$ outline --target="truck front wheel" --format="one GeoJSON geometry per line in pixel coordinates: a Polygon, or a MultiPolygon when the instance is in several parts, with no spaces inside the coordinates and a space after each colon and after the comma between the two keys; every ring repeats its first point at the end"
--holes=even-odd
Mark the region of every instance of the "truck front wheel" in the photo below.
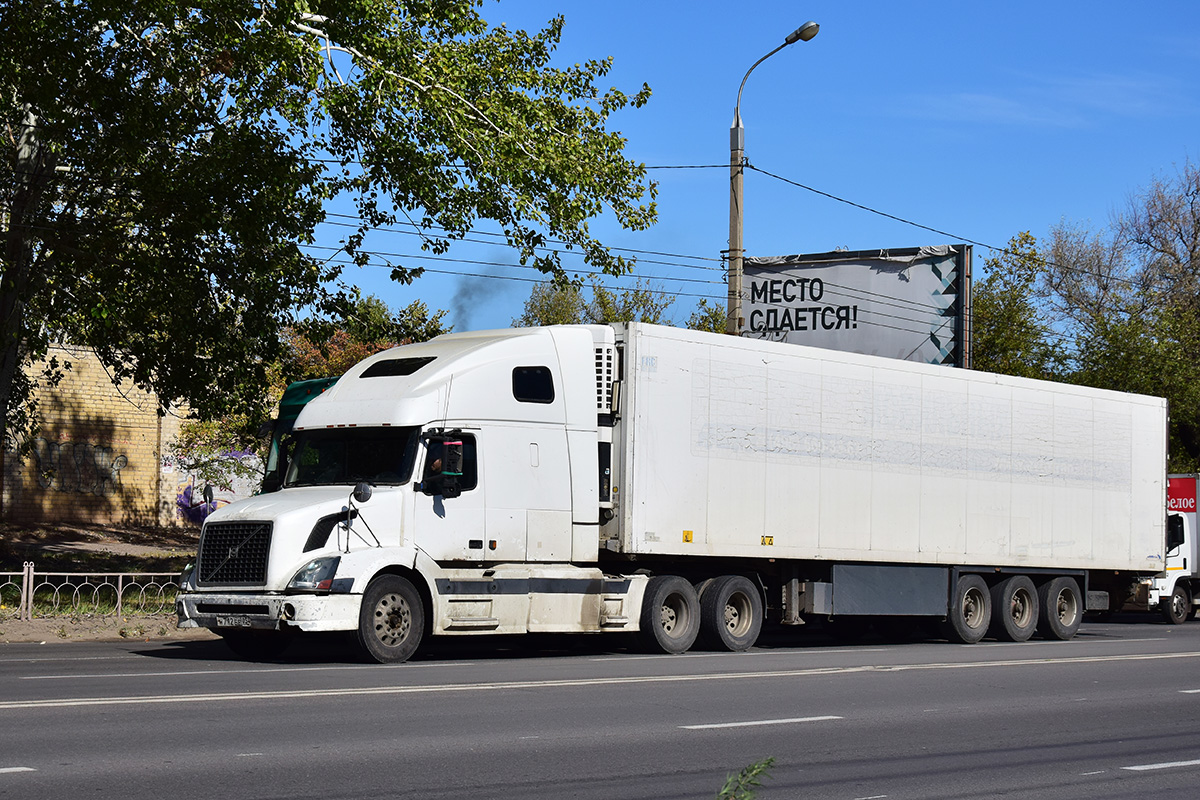
{"type": "Polygon", "coordinates": [[[946,625],[946,635],[951,641],[966,644],[973,644],[981,640],[987,632],[991,622],[991,599],[989,590],[983,579],[977,575],[963,575],[958,578],[953,594],[946,625]]]}
{"type": "MultiPolygon", "coordinates": [[[[699,633],[700,609],[696,591],[692,584],[678,576],[655,576],[648,581],[641,611],[639,636],[643,647],[649,651],[675,654],[687,651],[694,643],[699,633]]],[[[707,596],[711,591],[711,585],[706,591],[707,596]]]]}
{"type": "Polygon", "coordinates": [[[741,576],[723,576],[713,580],[703,591],[700,598],[700,616],[701,638],[709,647],[731,651],[745,651],[754,645],[761,631],[763,614],[762,600],[757,589],[751,581],[741,576]]]}
{"type": "Polygon", "coordinates": [[[1058,577],[1040,586],[1038,590],[1040,609],[1038,631],[1044,638],[1051,639],[1069,640],[1076,634],[1082,620],[1083,608],[1082,596],[1075,580],[1065,577],[1058,577]]]}
{"type": "Polygon", "coordinates": [[[405,661],[412,656],[422,641],[425,623],[423,603],[420,594],[409,580],[395,575],[383,575],[372,580],[363,596],[356,638],[360,649],[367,659],[380,663],[396,663],[405,661]]]}
{"type": "Polygon", "coordinates": [[[1160,601],[1160,610],[1165,621],[1169,624],[1182,624],[1188,619],[1191,608],[1191,599],[1186,588],[1177,581],[1171,593],[1160,601]]]}

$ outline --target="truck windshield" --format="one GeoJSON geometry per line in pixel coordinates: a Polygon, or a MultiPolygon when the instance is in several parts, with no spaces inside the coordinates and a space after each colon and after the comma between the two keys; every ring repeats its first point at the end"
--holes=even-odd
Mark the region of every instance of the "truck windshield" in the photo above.
{"type": "Polygon", "coordinates": [[[411,477],[416,454],[419,427],[373,427],[369,428],[345,428],[297,431],[292,436],[285,487],[308,485],[352,485],[363,480],[372,484],[400,484],[408,482],[411,477]]]}

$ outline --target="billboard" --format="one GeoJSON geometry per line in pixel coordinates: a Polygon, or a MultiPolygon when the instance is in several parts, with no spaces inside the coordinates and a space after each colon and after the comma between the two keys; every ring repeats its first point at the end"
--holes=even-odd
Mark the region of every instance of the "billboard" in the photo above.
{"type": "Polygon", "coordinates": [[[969,367],[969,336],[965,322],[969,317],[971,245],[959,244],[886,250],[842,251],[818,254],[744,258],[743,336],[930,363],[969,367]]]}

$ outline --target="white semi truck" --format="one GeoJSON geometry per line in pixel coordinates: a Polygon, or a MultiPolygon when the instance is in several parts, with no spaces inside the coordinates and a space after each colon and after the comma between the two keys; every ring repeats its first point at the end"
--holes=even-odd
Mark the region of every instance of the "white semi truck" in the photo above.
{"type": "Polygon", "coordinates": [[[765,622],[797,625],[811,619],[921,618],[937,622],[952,641],[972,643],[989,634],[1007,640],[1073,637],[1086,610],[1107,607],[1109,594],[1164,569],[1167,413],[1162,399],[643,324],[615,324],[449,334],[368,357],[304,407],[295,422],[282,489],[225,506],[204,522],[196,563],[182,578],[177,610],[180,627],[209,627],[244,655],[277,651],[298,631],[347,631],[371,661],[402,662],[429,636],[562,632],[632,633],[649,649],[681,653],[697,643],[735,651],[751,647],[765,622]]]}

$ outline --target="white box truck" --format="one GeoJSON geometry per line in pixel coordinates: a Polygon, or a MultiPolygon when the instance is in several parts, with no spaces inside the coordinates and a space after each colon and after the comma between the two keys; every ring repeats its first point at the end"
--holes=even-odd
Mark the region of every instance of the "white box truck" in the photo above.
{"type": "Polygon", "coordinates": [[[177,608],[180,627],[209,627],[246,655],[276,652],[298,631],[349,631],[369,660],[405,661],[426,636],[540,632],[631,632],[650,649],[681,653],[697,643],[736,651],[753,646],[765,622],[798,625],[809,619],[922,618],[938,621],[952,641],[1072,637],[1086,609],[1106,607],[1110,593],[1164,569],[1167,411],[1163,399],[644,324],[615,324],[451,334],[377,354],[355,366],[299,413],[288,447],[288,471],[280,490],[223,507],[204,522],[196,563],[182,576],[177,608]]]}

